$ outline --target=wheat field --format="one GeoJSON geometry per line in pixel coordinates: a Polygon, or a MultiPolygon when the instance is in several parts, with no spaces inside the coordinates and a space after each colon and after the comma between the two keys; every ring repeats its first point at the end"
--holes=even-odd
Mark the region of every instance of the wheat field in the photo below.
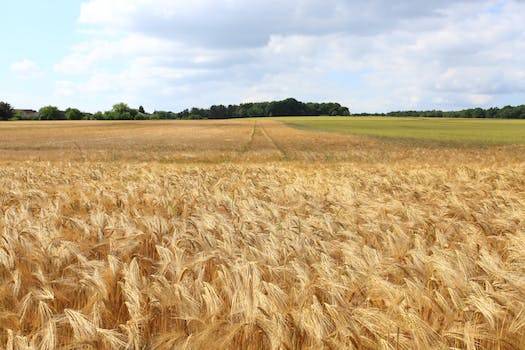
{"type": "Polygon", "coordinates": [[[26,138],[0,128],[0,224],[0,348],[11,349],[521,349],[525,347],[525,155],[523,146],[451,147],[406,143],[292,129],[276,122],[244,121],[221,125],[192,125],[194,133],[140,125],[140,132],[112,136],[113,129],[83,129],[81,138],[55,124],[55,129],[29,125],[32,134],[26,138]],[[217,146],[217,135],[233,139],[217,146]]]}

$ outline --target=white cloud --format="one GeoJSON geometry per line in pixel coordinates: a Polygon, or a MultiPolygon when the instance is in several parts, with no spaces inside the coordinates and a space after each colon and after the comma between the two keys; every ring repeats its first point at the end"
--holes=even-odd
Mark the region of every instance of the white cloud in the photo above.
{"type": "Polygon", "coordinates": [[[87,0],[82,4],[79,24],[90,33],[85,41],[71,48],[71,52],[55,65],[55,71],[66,76],[67,90],[60,82],[56,88],[94,96],[103,94],[121,100],[145,100],[158,107],[175,109],[188,106],[290,97],[317,100],[334,100],[349,104],[356,111],[373,111],[414,108],[437,108],[450,109],[478,105],[501,104],[511,99],[525,98],[525,31],[522,24],[525,13],[525,3],[511,0],[495,0],[429,1],[409,0],[393,2],[389,0],[354,1],[348,0],[290,0],[285,2],[278,0],[195,0],[190,2],[179,0],[87,0]]]}
{"type": "Polygon", "coordinates": [[[13,63],[10,68],[13,73],[19,78],[25,79],[34,78],[40,76],[42,72],[38,65],[33,61],[28,59],[24,59],[13,63]]]}
{"type": "Polygon", "coordinates": [[[440,12],[455,1],[449,0],[428,0],[424,2],[417,0],[407,0],[395,2],[384,0],[359,1],[337,0],[290,0],[286,1],[276,0],[195,0],[190,2],[183,0],[89,0],[82,5],[80,19],[80,23],[96,25],[106,29],[115,30],[121,29],[130,32],[151,33],[171,39],[209,46],[260,46],[265,44],[272,35],[321,35],[338,32],[363,35],[378,33],[395,28],[422,18],[428,21],[442,16],[440,12]]]}

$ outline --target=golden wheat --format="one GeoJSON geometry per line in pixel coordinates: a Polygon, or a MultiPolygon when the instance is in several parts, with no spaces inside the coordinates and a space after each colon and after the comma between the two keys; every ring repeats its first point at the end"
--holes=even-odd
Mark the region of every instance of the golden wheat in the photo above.
{"type": "Polygon", "coordinates": [[[106,161],[182,163],[253,162],[259,163],[265,161],[332,162],[347,161],[363,163],[411,163],[415,166],[424,166],[428,163],[442,164],[452,162],[462,163],[503,164],[520,161],[525,163],[525,145],[512,145],[488,147],[429,144],[420,141],[380,140],[359,136],[294,129],[274,120],[240,120],[201,121],[102,121],[10,122],[0,123],[0,161],[106,161]]]}
{"type": "Polygon", "coordinates": [[[16,162],[3,164],[0,170],[0,346],[8,349],[55,348],[132,349],[320,349],[425,349],[466,348],[520,349],[525,347],[525,166],[521,163],[496,166],[438,164],[421,169],[412,165],[340,163],[291,163],[188,165],[150,163],[65,163],[16,162]]]}

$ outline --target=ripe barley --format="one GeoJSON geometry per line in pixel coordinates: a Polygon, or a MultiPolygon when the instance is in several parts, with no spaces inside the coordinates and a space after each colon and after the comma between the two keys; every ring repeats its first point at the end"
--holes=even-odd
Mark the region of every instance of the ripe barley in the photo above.
{"type": "Polygon", "coordinates": [[[14,163],[3,165],[0,183],[0,346],[9,349],[43,348],[160,349],[251,349],[348,348],[353,349],[478,348],[518,349],[525,347],[525,279],[525,166],[521,163],[497,166],[478,164],[474,167],[438,162],[423,169],[407,164],[318,163],[313,166],[300,163],[194,165],[110,163],[14,163]]]}

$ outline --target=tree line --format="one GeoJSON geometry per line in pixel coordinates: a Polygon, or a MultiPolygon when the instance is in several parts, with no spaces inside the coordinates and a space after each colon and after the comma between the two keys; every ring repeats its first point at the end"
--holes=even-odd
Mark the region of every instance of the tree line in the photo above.
{"type": "Polygon", "coordinates": [[[456,111],[442,111],[438,110],[424,111],[397,111],[386,113],[364,114],[359,114],[365,116],[371,116],[404,117],[444,118],[480,118],[503,119],[525,119],[525,105],[520,105],[518,106],[507,106],[500,108],[495,107],[486,109],[478,108],[467,109],[456,111]]]}
{"type": "Polygon", "coordinates": [[[156,111],[148,114],[141,105],[137,110],[124,103],[115,104],[111,110],[92,114],[83,112],[75,108],[69,108],[63,111],[53,106],[42,107],[32,118],[24,118],[23,113],[15,111],[9,104],[2,102],[0,106],[0,120],[34,119],[41,120],[145,120],[168,119],[220,119],[250,117],[295,116],[346,116],[350,115],[349,109],[337,103],[304,103],[292,98],[280,101],[253,103],[246,103],[238,105],[215,105],[208,108],[198,108],[186,109],[180,112],[162,111],[156,111]]]}
{"type": "MultiPolygon", "coordinates": [[[[346,116],[350,115],[349,109],[337,103],[304,103],[292,98],[280,101],[253,103],[245,103],[237,105],[214,105],[207,109],[199,108],[186,109],[180,112],[162,111],[155,111],[151,113],[147,113],[142,106],[136,109],[130,107],[124,103],[119,103],[113,106],[111,110],[94,113],[87,113],[74,108],[69,108],[63,111],[53,106],[42,107],[39,111],[28,117],[24,117],[23,112],[15,110],[7,103],[0,101],[0,120],[17,120],[21,119],[36,120],[133,120],[202,119],[218,119],[254,117],[289,116],[346,116]]],[[[466,109],[458,111],[397,111],[386,113],[368,113],[358,114],[362,116],[412,117],[441,118],[483,118],[506,119],[525,119],[525,105],[518,106],[506,106],[502,108],[497,107],[485,109],[480,108],[466,109]]]]}

